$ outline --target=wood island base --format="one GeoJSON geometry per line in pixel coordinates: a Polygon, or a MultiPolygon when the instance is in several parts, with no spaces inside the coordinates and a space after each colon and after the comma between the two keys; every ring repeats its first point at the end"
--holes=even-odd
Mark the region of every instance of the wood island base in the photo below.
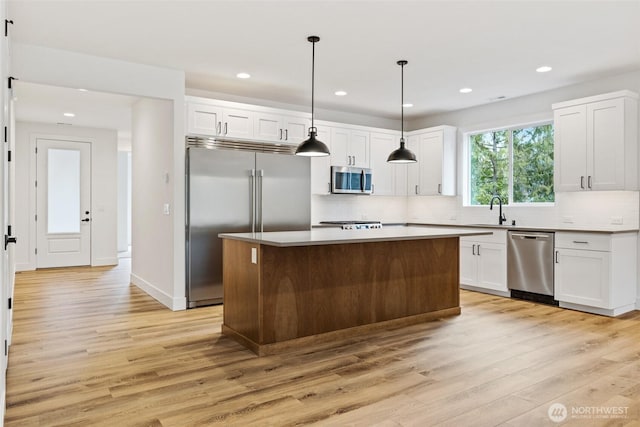
{"type": "Polygon", "coordinates": [[[283,247],[224,238],[223,246],[224,318],[222,332],[259,355],[274,354],[302,348],[308,345],[351,337],[386,328],[414,324],[460,314],[459,299],[459,237],[283,247]]]}

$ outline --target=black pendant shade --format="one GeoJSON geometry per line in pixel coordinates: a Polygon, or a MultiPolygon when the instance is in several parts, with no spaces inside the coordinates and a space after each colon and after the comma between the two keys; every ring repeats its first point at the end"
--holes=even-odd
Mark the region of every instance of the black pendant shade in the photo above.
{"type": "Polygon", "coordinates": [[[322,142],[316,138],[317,130],[314,125],[314,88],[315,66],[315,43],[321,39],[317,36],[310,36],[306,39],[312,43],[312,83],[311,126],[309,129],[309,138],[301,143],[297,148],[295,154],[301,156],[315,157],[322,156],[326,156],[330,154],[328,147],[322,142]]]}
{"type": "Polygon", "coordinates": [[[404,118],[403,113],[404,109],[403,86],[403,71],[404,67],[408,62],[405,60],[400,60],[396,63],[401,66],[401,130],[400,147],[392,152],[388,157],[387,162],[394,163],[413,163],[417,162],[415,154],[411,151],[405,147],[404,132],[404,118]]]}

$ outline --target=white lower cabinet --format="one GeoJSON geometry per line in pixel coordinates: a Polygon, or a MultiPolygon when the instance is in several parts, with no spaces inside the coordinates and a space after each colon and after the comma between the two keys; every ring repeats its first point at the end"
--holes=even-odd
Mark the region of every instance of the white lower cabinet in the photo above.
{"type": "Polygon", "coordinates": [[[506,280],[506,231],[489,229],[493,235],[465,237],[460,238],[460,286],[465,289],[478,290],[504,296],[509,296],[506,280]]]}
{"type": "Polygon", "coordinates": [[[635,309],[637,286],[636,270],[637,260],[637,233],[618,233],[614,234],[557,232],[555,236],[555,299],[559,301],[561,307],[610,316],[616,316],[635,309]]]}

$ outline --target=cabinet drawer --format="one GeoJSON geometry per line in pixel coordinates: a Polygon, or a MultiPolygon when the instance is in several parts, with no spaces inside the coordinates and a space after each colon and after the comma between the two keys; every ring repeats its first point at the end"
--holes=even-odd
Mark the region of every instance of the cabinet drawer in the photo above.
{"type": "Polygon", "coordinates": [[[461,241],[464,241],[478,243],[487,243],[506,244],[506,230],[489,228],[485,229],[477,228],[473,228],[474,231],[485,232],[492,232],[492,235],[485,235],[475,236],[461,237],[461,241]]]}
{"type": "Polygon", "coordinates": [[[555,248],[576,249],[588,250],[607,251],[611,251],[611,236],[606,234],[586,233],[557,232],[555,236],[555,248]]]}

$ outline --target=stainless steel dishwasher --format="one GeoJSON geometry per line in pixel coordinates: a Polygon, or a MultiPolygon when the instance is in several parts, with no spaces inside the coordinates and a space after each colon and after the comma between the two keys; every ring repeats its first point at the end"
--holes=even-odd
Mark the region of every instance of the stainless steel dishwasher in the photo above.
{"type": "Polygon", "coordinates": [[[507,246],[507,281],[512,297],[530,300],[555,305],[559,304],[554,299],[554,233],[550,232],[524,231],[508,231],[507,246]]]}

